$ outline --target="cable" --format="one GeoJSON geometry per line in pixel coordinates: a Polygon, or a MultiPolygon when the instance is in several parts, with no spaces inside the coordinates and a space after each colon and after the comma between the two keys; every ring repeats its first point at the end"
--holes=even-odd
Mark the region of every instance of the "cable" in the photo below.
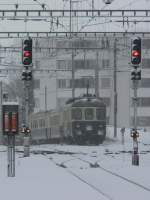
{"type": "MultiPolygon", "coordinates": [[[[139,0],[133,0],[133,1],[117,9],[122,9],[127,7],[130,6],[136,2],[137,3],[137,1],[139,1],[139,0]]],[[[141,1],[141,0],[140,1],[141,1]]]]}
{"type": "MultiPolygon", "coordinates": [[[[81,27],[79,31],[79,32],[89,24],[96,16],[95,14],[94,17],[93,15],[91,19],[89,19],[89,21],[87,23],[82,26],[81,27]]],[[[109,5],[105,4],[107,5],[105,5],[100,9],[103,10],[109,5]]]]}

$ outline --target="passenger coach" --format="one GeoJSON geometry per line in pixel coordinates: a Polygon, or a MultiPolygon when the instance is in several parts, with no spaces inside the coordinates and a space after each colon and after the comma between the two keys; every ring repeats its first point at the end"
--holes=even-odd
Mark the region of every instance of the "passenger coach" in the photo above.
{"type": "Polygon", "coordinates": [[[81,98],[72,99],[68,101],[65,107],[58,111],[53,110],[45,112],[35,113],[30,116],[30,120],[31,134],[33,143],[41,143],[64,142],[78,144],[99,144],[103,142],[105,138],[106,134],[106,106],[101,100],[96,98],[92,96],[85,96],[81,98]]]}

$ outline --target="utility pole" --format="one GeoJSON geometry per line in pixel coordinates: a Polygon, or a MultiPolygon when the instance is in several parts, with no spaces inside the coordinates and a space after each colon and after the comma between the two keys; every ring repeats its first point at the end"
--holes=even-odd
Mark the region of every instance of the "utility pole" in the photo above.
{"type": "Polygon", "coordinates": [[[72,12],[72,0],[70,0],[70,39],[72,35],[71,33],[72,31],[72,15],[71,17],[72,13],[71,10],[72,12]]]}
{"type": "Polygon", "coordinates": [[[117,40],[115,37],[114,42],[114,65],[113,76],[114,82],[113,80],[114,86],[114,137],[117,137],[117,40]]]}
{"type": "Polygon", "coordinates": [[[72,48],[71,53],[71,60],[72,74],[72,98],[76,97],[75,96],[75,78],[74,63],[74,55],[73,46],[72,31],[72,18],[71,14],[72,16],[71,10],[72,12],[72,0],[70,0],[70,38],[72,46],[71,44],[72,48]]]}
{"type": "MultiPolygon", "coordinates": [[[[72,74],[72,98],[75,98],[75,69],[74,62],[74,58],[75,54],[74,56],[74,51],[72,48],[71,60],[72,72],[71,70],[72,74]]],[[[72,42],[73,42],[73,41],[72,40],[72,42]]],[[[73,45],[72,44],[72,46],[73,46],[73,45]]]]}
{"type": "Polygon", "coordinates": [[[131,131],[131,136],[133,139],[133,145],[132,160],[132,165],[137,165],[138,167],[139,163],[139,159],[138,146],[138,142],[137,138],[139,137],[139,133],[137,131],[137,99],[138,101],[137,94],[138,84],[138,80],[133,80],[134,97],[134,119],[133,124],[134,122],[134,127],[131,131]]]}
{"type": "Polygon", "coordinates": [[[28,81],[24,81],[25,89],[25,110],[26,116],[25,118],[26,126],[24,138],[24,157],[29,157],[30,155],[30,136],[28,130],[27,132],[29,125],[29,85],[28,81]]]}
{"type": "MultiPolygon", "coordinates": [[[[46,120],[47,112],[47,86],[45,86],[45,90],[44,94],[45,98],[45,118],[46,120]]],[[[48,141],[47,129],[45,126],[45,134],[48,141]]]]}
{"type": "Polygon", "coordinates": [[[22,72],[22,80],[24,81],[25,99],[25,127],[22,127],[22,133],[24,133],[24,157],[28,157],[30,154],[30,137],[29,120],[29,90],[31,85],[32,77],[32,44],[32,40],[30,37],[24,40],[23,39],[22,46],[22,60],[23,68],[24,68],[22,72]]]}
{"type": "Polygon", "coordinates": [[[94,0],[92,0],[92,10],[94,10],[94,0]]]}
{"type": "Polygon", "coordinates": [[[96,59],[95,72],[95,93],[97,99],[99,96],[99,61],[98,63],[99,53],[97,49],[96,52],[96,59]]]}
{"type": "Polygon", "coordinates": [[[2,81],[0,81],[0,120],[1,118],[0,125],[0,145],[2,142],[2,106],[3,98],[2,85],[2,81]]]}
{"type": "Polygon", "coordinates": [[[19,107],[18,102],[11,102],[13,103],[8,102],[4,102],[3,105],[2,110],[3,122],[2,120],[3,128],[3,135],[6,135],[8,139],[7,142],[8,140],[7,150],[8,148],[7,155],[8,160],[7,171],[8,177],[14,177],[15,175],[15,135],[19,133],[19,107]]]}
{"type": "Polygon", "coordinates": [[[44,101],[45,99],[45,111],[47,111],[47,86],[45,86],[45,90],[44,94],[45,98],[44,101]]]}
{"type": "Polygon", "coordinates": [[[139,134],[137,130],[137,104],[138,98],[137,94],[138,86],[138,81],[141,80],[141,66],[140,68],[141,60],[141,38],[139,37],[135,37],[137,38],[132,39],[131,44],[131,61],[133,69],[133,71],[131,73],[131,79],[133,82],[134,98],[133,96],[134,104],[134,111],[133,124],[134,128],[131,131],[131,136],[133,139],[133,143],[132,160],[132,165],[134,165],[138,166],[139,164],[139,159],[138,146],[138,142],[137,138],[139,137],[139,134]]]}

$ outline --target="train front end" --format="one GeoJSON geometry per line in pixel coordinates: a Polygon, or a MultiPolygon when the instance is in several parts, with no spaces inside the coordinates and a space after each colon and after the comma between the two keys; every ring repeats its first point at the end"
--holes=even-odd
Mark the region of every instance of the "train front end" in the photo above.
{"type": "Polygon", "coordinates": [[[72,109],[71,113],[72,117],[72,131],[73,137],[76,143],[79,144],[96,144],[96,145],[101,143],[105,140],[106,132],[106,107],[104,103],[99,99],[93,98],[85,98],[77,101],[72,104],[72,109]]]}

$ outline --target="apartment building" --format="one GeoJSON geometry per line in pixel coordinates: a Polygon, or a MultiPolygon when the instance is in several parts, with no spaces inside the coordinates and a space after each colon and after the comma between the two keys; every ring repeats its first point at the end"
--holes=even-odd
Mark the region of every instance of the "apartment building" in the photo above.
{"type": "MultiPolygon", "coordinates": [[[[78,38],[72,40],[68,39],[57,39],[53,40],[53,47],[55,47],[55,55],[51,59],[35,61],[35,63],[37,62],[39,67],[43,69],[43,62],[46,68],[57,70],[54,72],[44,73],[44,75],[40,74],[36,78],[38,81],[38,86],[35,90],[35,103],[36,101],[35,111],[50,109],[60,108],[64,105],[66,100],[74,95],[75,96],[79,96],[86,92],[88,86],[89,92],[93,94],[97,93],[97,95],[103,99],[107,106],[107,123],[112,126],[114,122],[114,111],[116,106],[117,111],[116,116],[118,128],[123,126],[128,127],[133,126],[133,93],[131,77],[131,73],[132,67],[130,63],[130,48],[131,38],[127,37],[119,37],[115,39],[107,37],[101,37],[99,38],[78,38]]],[[[138,96],[138,115],[137,122],[139,127],[150,127],[150,92],[149,94],[150,82],[149,55],[150,39],[146,38],[142,38],[142,79],[139,83],[138,96]]]]}

